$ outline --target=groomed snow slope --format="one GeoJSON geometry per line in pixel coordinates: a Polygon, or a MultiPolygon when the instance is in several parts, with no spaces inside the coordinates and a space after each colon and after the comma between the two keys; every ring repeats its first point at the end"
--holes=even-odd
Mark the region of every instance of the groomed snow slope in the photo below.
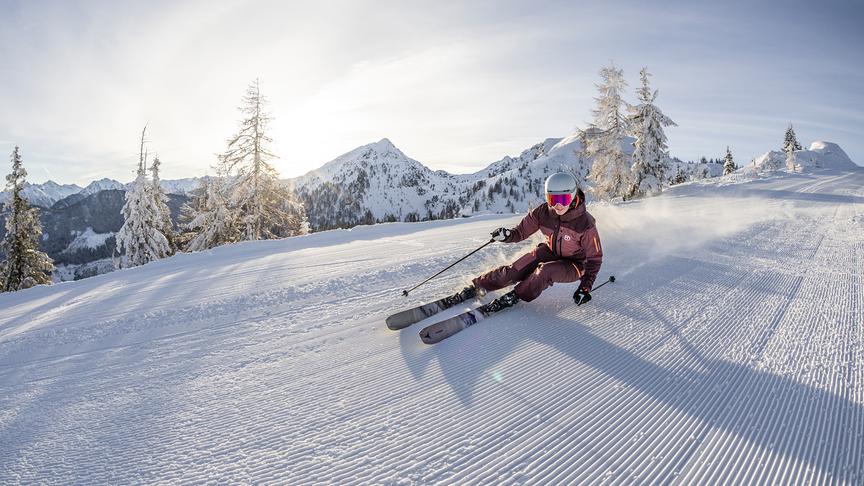
{"type": "Polygon", "coordinates": [[[786,175],[739,184],[685,185],[657,198],[616,206],[593,205],[607,256],[598,282],[615,273],[619,281],[598,290],[590,304],[577,308],[571,303],[572,285],[554,286],[533,303],[522,303],[435,346],[423,345],[416,334],[425,322],[395,333],[382,324],[388,313],[460,288],[469,276],[515,257],[534,243],[491,246],[405,299],[399,293],[486,241],[489,230],[519,218],[494,216],[411,224],[386,224],[283,240],[234,245],[83,280],[0,296],[0,484],[157,483],[421,484],[750,483],[864,483],[864,285],[864,171],[786,175]]]}

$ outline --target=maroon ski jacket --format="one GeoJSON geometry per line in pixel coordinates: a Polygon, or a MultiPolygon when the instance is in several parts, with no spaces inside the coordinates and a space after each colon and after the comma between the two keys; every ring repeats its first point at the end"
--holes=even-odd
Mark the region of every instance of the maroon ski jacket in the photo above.
{"type": "Polygon", "coordinates": [[[580,265],[576,265],[578,271],[581,275],[581,287],[590,289],[593,285],[602,263],[602,249],[594,218],[587,211],[583,202],[560,217],[545,203],[530,211],[513,230],[510,236],[504,242],[513,243],[524,240],[540,229],[546,240],[546,244],[554,254],[564,259],[573,260],[584,264],[584,275],[579,269],[580,265]]]}

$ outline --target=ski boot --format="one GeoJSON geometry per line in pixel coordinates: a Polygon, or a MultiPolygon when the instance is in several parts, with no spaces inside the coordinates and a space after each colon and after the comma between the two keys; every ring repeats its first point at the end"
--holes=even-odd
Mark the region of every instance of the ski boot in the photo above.
{"type": "Polygon", "coordinates": [[[446,297],[445,300],[447,307],[451,307],[476,297],[482,297],[486,293],[485,289],[479,288],[472,285],[466,287],[459,292],[450,297],[446,297]]]}
{"type": "Polygon", "coordinates": [[[510,307],[521,301],[516,295],[514,290],[513,290],[490,302],[477,308],[484,316],[510,307]]]}

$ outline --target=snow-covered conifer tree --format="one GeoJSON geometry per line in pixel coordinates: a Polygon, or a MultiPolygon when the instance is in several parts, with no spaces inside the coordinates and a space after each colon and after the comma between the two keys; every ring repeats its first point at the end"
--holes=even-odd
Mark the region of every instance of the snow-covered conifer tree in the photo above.
{"type": "Polygon", "coordinates": [[[792,171],[796,169],[796,164],[795,150],[802,150],[802,147],[798,141],[792,125],[790,122],[785,135],[783,150],[786,155],[786,164],[787,170],[792,171]]]}
{"type": "Polygon", "coordinates": [[[6,236],[0,244],[0,253],[6,256],[0,262],[0,292],[17,291],[38,285],[51,283],[51,274],[54,270],[53,261],[46,253],[39,251],[38,245],[42,232],[38,210],[30,207],[28,202],[21,195],[27,174],[23,166],[19,147],[15,146],[11,155],[12,171],[6,178],[6,189],[11,196],[4,206],[6,222],[6,236]]]}
{"type": "Polygon", "coordinates": [[[597,108],[593,111],[596,134],[589,137],[588,154],[593,157],[593,165],[588,180],[593,183],[593,191],[596,197],[603,199],[625,196],[630,184],[630,168],[621,146],[627,130],[627,121],[621,110],[623,102],[621,95],[626,83],[623,77],[623,71],[612,65],[599,70],[603,81],[597,86],[601,94],[597,99],[597,108]]]}
{"type": "Polygon", "coordinates": [[[683,183],[687,181],[687,175],[685,171],[679,166],[676,171],[676,175],[670,180],[670,186],[679,184],[683,183]]]}
{"type": "Polygon", "coordinates": [[[124,217],[124,224],[116,235],[117,249],[125,252],[125,265],[122,259],[115,265],[119,267],[127,266],[132,267],[142,265],[152,261],[166,257],[170,254],[170,247],[167,239],[160,229],[164,223],[146,176],[146,157],[144,149],[146,126],[142,132],[140,156],[136,179],[131,188],[126,192],[124,205],[121,211],[124,217]]]}
{"type": "Polygon", "coordinates": [[[730,148],[727,145],[727,150],[724,164],[723,175],[728,175],[735,171],[736,168],[730,148]]]}
{"type": "Polygon", "coordinates": [[[272,118],[265,110],[266,99],[260,93],[258,79],[248,88],[240,110],[246,117],[241,121],[240,131],[229,140],[227,150],[219,156],[218,171],[227,176],[229,200],[228,206],[237,225],[242,240],[254,240],[278,238],[308,233],[305,210],[301,202],[279,180],[277,171],[268,161],[277,157],[266,146],[273,141],[267,135],[267,127],[272,118]]]}
{"type": "Polygon", "coordinates": [[[633,130],[636,140],[634,144],[633,163],[631,169],[632,183],[628,192],[628,198],[640,197],[649,194],[661,191],[665,179],[668,166],[667,138],[662,127],[677,126],[672,120],[665,115],[654,103],[658,94],[656,90],[652,92],[649,86],[647,67],[640,71],[641,86],[637,91],[640,104],[631,109],[630,125],[633,130]]]}
{"type": "Polygon", "coordinates": [[[795,150],[802,150],[802,147],[798,141],[792,125],[791,123],[790,123],[785,134],[783,149],[784,153],[788,153],[790,149],[794,151],[795,150]]]}
{"type": "Polygon", "coordinates": [[[188,240],[185,247],[186,251],[201,251],[238,240],[239,236],[234,225],[235,221],[232,217],[225,201],[224,192],[225,178],[211,178],[206,177],[201,179],[200,185],[196,190],[190,203],[184,207],[183,217],[188,234],[183,238],[188,240]]]}
{"type": "Polygon", "coordinates": [[[169,254],[173,254],[177,250],[176,237],[173,227],[170,210],[167,204],[168,198],[162,188],[159,174],[161,162],[158,156],[155,156],[151,167],[152,181],[151,189],[154,200],[155,207],[159,214],[161,222],[159,229],[166,238],[169,245],[169,254]]]}

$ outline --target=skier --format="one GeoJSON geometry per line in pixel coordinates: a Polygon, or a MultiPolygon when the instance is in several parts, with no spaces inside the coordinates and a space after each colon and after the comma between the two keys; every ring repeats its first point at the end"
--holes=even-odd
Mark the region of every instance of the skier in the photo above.
{"type": "Polygon", "coordinates": [[[451,298],[455,301],[461,302],[515,284],[516,288],[478,309],[486,314],[510,307],[520,301],[530,302],[555,283],[568,283],[580,280],[580,285],[573,298],[579,306],[591,300],[591,289],[602,263],[602,249],[594,218],[586,211],[584,194],[571,174],[560,172],[548,177],[545,183],[546,204],[542,204],[527,214],[515,228],[498,228],[491,233],[493,240],[508,243],[516,243],[524,240],[539,230],[544,234],[546,241],[511,264],[500,267],[473,279],[472,284],[451,298]]]}

